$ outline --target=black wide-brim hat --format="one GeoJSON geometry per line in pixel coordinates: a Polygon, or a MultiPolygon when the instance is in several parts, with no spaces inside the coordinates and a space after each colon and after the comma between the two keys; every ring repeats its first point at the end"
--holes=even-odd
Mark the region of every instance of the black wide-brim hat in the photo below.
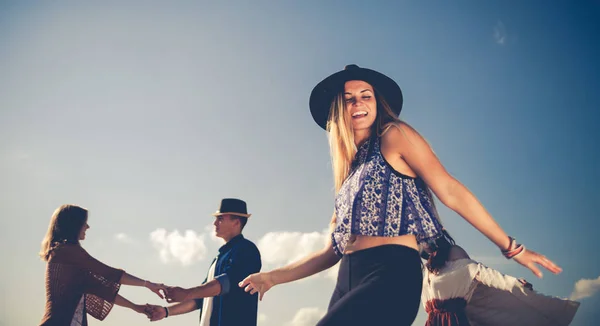
{"type": "Polygon", "coordinates": [[[310,110],[314,120],[321,128],[326,129],[332,102],[336,95],[344,91],[345,82],[352,80],[360,80],[368,83],[373,86],[377,93],[383,97],[390,106],[393,112],[397,115],[401,113],[403,102],[403,97],[401,89],[395,81],[383,74],[373,70],[365,68],[361,68],[354,64],[346,66],[344,69],[329,76],[315,86],[311,93],[309,102],[310,110]]]}
{"type": "Polygon", "coordinates": [[[227,215],[225,214],[239,216],[249,218],[252,214],[248,214],[246,202],[242,200],[234,198],[223,198],[221,202],[219,209],[211,215],[216,216],[227,215]]]}

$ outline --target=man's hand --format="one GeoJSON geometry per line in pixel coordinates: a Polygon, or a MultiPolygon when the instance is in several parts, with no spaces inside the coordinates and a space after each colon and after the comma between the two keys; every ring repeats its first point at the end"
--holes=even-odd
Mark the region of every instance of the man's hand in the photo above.
{"type": "Polygon", "coordinates": [[[157,321],[162,319],[166,317],[166,308],[161,306],[147,304],[145,308],[145,312],[148,317],[151,321],[157,321]]]}
{"type": "Polygon", "coordinates": [[[171,303],[174,302],[181,302],[186,300],[189,294],[190,289],[186,289],[179,287],[166,287],[166,293],[165,295],[167,302],[171,303]]]}

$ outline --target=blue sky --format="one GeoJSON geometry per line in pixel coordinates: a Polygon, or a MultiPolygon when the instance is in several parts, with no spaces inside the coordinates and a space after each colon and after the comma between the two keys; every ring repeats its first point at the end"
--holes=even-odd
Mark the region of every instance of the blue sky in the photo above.
{"type": "MultiPolygon", "coordinates": [[[[502,258],[495,247],[457,215],[440,206],[443,223],[471,255],[502,272],[529,279],[540,292],[568,298],[579,280],[589,279],[574,325],[589,325],[599,317],[600,262],[594,238],[600,228],[596,205],[600,200],[598,188],[600,81],[600,5],[599,1],[510,3],[499,1],[426,4],[418,2],[305,1],[301,3],[173,1],[83,2],[53,1],[1,1],[0,12],[0,222],[3,268],[0,272],[0,325],[34,324],[40,321],[44,302],[44,263],[35,256],[53,210],[62,203],[75,203],[90,209],[90,229],[83,247],[102,261],[141,277],[173,285],[192,286],[201,282],[219,245],[207,228],[222,196],[244,198],[253,216],[244,233],[261,246],[266,270],[320,247],[333,206],[333,191],[326,136],[308,114],[308,96],[319,80],[351,63],[381,71],[398,81],[406,100],[401,117],[426,137],[448,170],[474,192],[507,233],[558,262],[565,272],[538,280],[527,270],[502,258]]],[[[326,308],[334,283],[326,273],[303,281],[274,288],[259,306],[263,326],[308,324],[326,308]]],[[[102,325],[147,325],[145,318],[117,306],[102,325]]],[[[160,303],[147,290],[124,287],[121,294],[137,302],[160,303]]],[[[198,316],[194,313],[162,321],[163,325],[196,324],[198,316]]],[[[425,323],[422,311],[415,324],[425,323]]]]}

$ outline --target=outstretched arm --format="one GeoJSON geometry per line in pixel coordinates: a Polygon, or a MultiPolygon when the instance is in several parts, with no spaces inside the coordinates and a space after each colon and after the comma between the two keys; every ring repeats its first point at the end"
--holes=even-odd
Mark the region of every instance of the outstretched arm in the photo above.
{"type": "MultiPolygon", "coordinates": [[[[336,264],[340,259],[333,250],[331,239],[329,238],[325,247],[322,249],[286,266],[267,272],[252,274],[239,283],[239,287],[245,287],[245,291],[253,294],[258,292],[260,301],[263,295],[274,285],[290,282],[310,276],[325,270],[336,264]]],[[[331,222],[331,228],[335,227],[335,215],[331,222]]]]}
{"type": "Polygon", "coordinates": [[[147,288],[158,295],[163,300],[163,296],[160,291],[162,288],[163,292],[165,290],[165,286],[161,284],[154,283],[146,280],[141,279],[125,272],[124,272],[121,278],[121,284],[125,285],[138,286],[142,286],[147,288]]]}
{"type": "Polygon", "coordinates": [[[117,305],[131,309],[138,313],[145,314],[149,317],[147,313],[145,311],[145,305],[141,305],[135,304],[121,296],[117,294],[114,303],[117,305]]]}
{"type": "Polygon", "coordinates": [[[340,258],[335,254],[330,239],[327,243],[326,247],[301,259],[286,266],[268,272],[270,275],[274,284],[280,284],[295,281],[318,273],[330,268],[338,262],[340,258]]]}
{"type": "Polygon", "coordinates": [[[181,302],[193,299],[199,299],[209,297],[213,297],[221,294],[222,290],[221,285],[218,280],[214,279],[197,287],[190,288],[174,287],[167,287],[166,292],[167,302],[181,302]]]}
{"type": "Polygon", "coordinates": [[[186,300],[186,301],[172,305],[168,307],[159,306],[155,305],[147,305],[145,310],[147,314],[149,314],[151,321],[157,321],[167,317],[184,314],[199,309],[198,301],[194,300],[186,300]]]}
{"type": "MultiPolygon", "coordinates": [[[[405,123],[401,123],[399,128],[391,128],[384,136],[384,141],[394,149],[416,174],[420,176],[436,195],[442,203],[460,215],[501,249],[506,251],[512,245],[508,236],[473,194],[463,185],[447,172],[426,141],[411,127],[405,123]]],[[[537,276],[541,278],[542,274],[535,264],[539,264],[554,273],[559,273],[561,269],[545,257],[532,251],[524,251],[514,259],[531,270],[537,276]]]]}

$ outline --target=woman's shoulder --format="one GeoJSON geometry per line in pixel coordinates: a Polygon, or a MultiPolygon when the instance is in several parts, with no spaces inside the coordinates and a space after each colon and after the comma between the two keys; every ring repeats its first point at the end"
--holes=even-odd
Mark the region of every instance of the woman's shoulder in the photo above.
{"type": "Polygon", "coordinates": [[[404,121],[399,121],[397,122],[392,122],[388,124],[383,128],[381,136],[382,143],[386,145],[399,146],[399,147],[403,146],[406,142],[413,143],[417,140],[422,138],[415,128],[414,128],[404,121]]]}
{"type": "Polygon", "coordinates": [[[50,257],[49,262],[70,262],[79,260],[84,257],[88,256],[87,252],[78,244],[64,243],[60,243],[55,246],[52,250],[50,257]]]}

